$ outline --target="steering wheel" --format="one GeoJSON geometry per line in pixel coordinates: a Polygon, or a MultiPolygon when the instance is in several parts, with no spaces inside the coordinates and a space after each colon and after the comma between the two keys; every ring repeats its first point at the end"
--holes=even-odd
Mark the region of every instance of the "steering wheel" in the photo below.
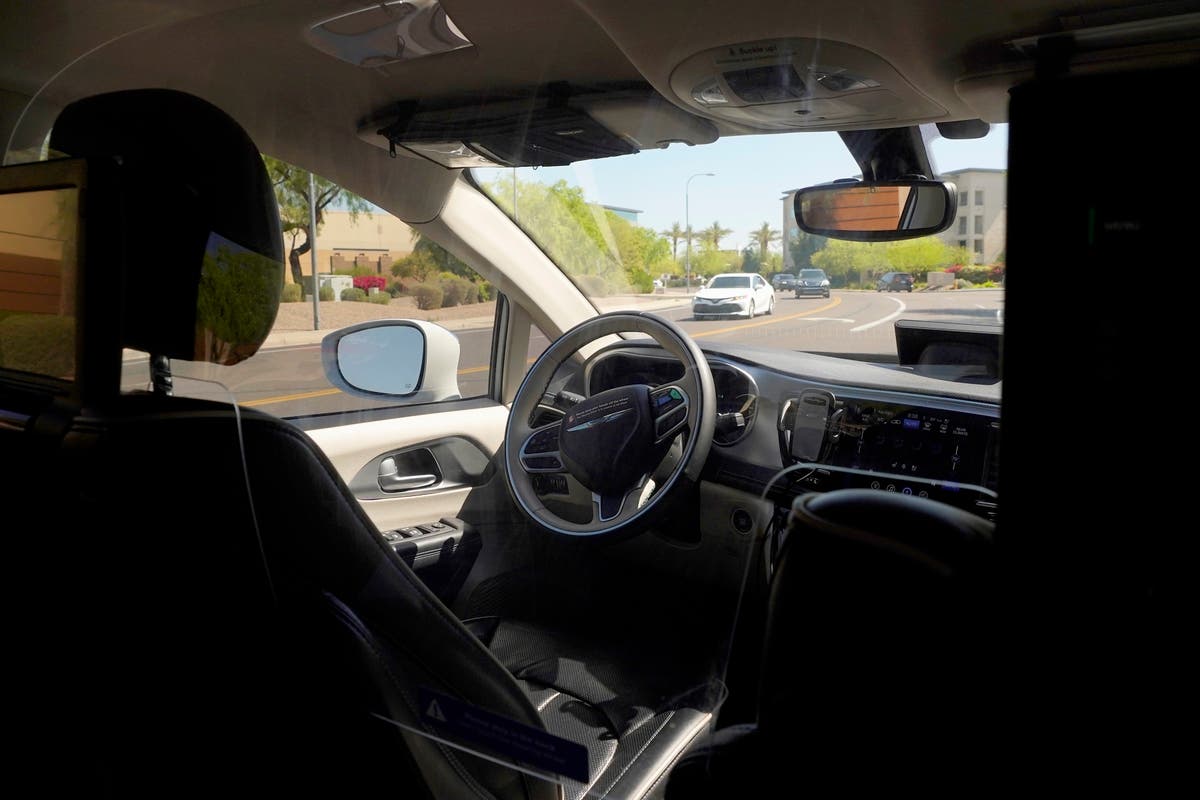
{"type": "Polygon", "coordinates": [[[714,382],[709,365],[696,343],[672,322],[647,312],[616,311],[594,317],[565,332],[536,360],[517,391],[506,428],[504,444],[507,482],[516,504],[531,521],[552,533],[574,537],[614,537],[641,531],[686,486],[698,480],[712,443],[716,413],[714,382]],[[673,383],[657,387],[639,384],[618,387],[595,394],[572,406],[560,421],[534,428],[529,422],[559,366],[580,348],[600,338],[623,332],[645,333],[682,363],[685,374],[673,383]],[[590,519],[570,520],[549,509],[534,485],[555,494],[592,498],[590,519]],[[678,458],[668,470],[658,470],[679,439],[678,458]]]}

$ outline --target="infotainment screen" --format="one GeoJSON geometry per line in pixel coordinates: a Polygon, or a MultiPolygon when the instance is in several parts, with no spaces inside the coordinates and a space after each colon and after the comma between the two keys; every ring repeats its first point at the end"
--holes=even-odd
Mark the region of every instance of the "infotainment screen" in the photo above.
{"type": "Polygon", "coordinates": [[[785,403],[779,423],[781,454],[792,463],[810,467],[791,471],[789,480],[792,491],[830,491],[842,488],[870,489],[933,498],[995,521],[998,507],[998,450],[999,420],[995,415],[836,395],[826,390],[811,388],[785,403]]]}
{"type": "Polygon", "coordinates": [[[838,410],[830,419],[828,449],[824,464],[898,475],[909,475],[930,480],[981,485],[991,489],[987,461],[992,450],[992,440],[998,430],[998,422],[984,416],[910,406],[849,399],[843,399],[838,410]]]}

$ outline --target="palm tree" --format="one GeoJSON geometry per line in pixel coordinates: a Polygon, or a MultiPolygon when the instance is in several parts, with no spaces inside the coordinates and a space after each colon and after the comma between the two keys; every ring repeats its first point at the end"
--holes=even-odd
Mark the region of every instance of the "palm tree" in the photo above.
{"type": "Polygon", "coordinates": [[[704,229],[699,233],[699,237],[708,244],[715,250],[719,250],[719,244],[721,239],[728,234],[732,233],[732,229],[722,227],[717,220],[712,225],[704,229]]]}
{"type": "Polygon", "coordinates": [[[779,230],[771,228],[768,222],[764,221],[761,226],[751,233],[760,250],[760,261],[765,262],[768,249],[771,243],[780,240],[781,234],[779,230]]]}
{"type": "Polygon", "coordinates": [[[671,229],[660,231],[660,235],[670,240],[672,247],[672,256],[673,260],[677,260],[677,249],[678,243],[685,238],[685,232],[681,225],[677,221],[672,224],[671,229]]]}

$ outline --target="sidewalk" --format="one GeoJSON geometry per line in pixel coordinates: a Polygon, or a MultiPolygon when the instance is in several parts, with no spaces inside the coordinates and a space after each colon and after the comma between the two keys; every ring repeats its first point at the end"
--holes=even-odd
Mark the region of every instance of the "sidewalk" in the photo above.
{"type": "MultiPolygon", "coordinates": [[[[494,302],[427,311],[418,310],[411,304],[400,304],[395,301],[388,305],[348,302],[326,302],[320,304],[321,329],[312,331],[313,312],[311,303],[294,303],[282,304],[274,327],[261,349],[317,344],[330,332],[355,323],[373,319],[394,318],[422,319],[432,321],[452,331],[485,328],[491,328],[494,318],[494,302]]],[[[684,305],[690,301],[690,296],[679,291],[662,294],[614,295],[593,300],[602,313],[613,310],[635,308],[642,310],[656,310],[684,305]]]]}

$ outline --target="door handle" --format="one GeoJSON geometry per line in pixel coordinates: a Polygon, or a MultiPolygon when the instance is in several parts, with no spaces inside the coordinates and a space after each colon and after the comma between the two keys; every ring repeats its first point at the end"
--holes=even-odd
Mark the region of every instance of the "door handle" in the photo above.
{"type": "Polygon", "coordinates": [[[403,492],[431,486],[438,482],[438,476],[434,474],[421,474],[399,475],[395,458],[389,457],[380,462],[378,481],[380,489],[386,492],[403,492]]]}

